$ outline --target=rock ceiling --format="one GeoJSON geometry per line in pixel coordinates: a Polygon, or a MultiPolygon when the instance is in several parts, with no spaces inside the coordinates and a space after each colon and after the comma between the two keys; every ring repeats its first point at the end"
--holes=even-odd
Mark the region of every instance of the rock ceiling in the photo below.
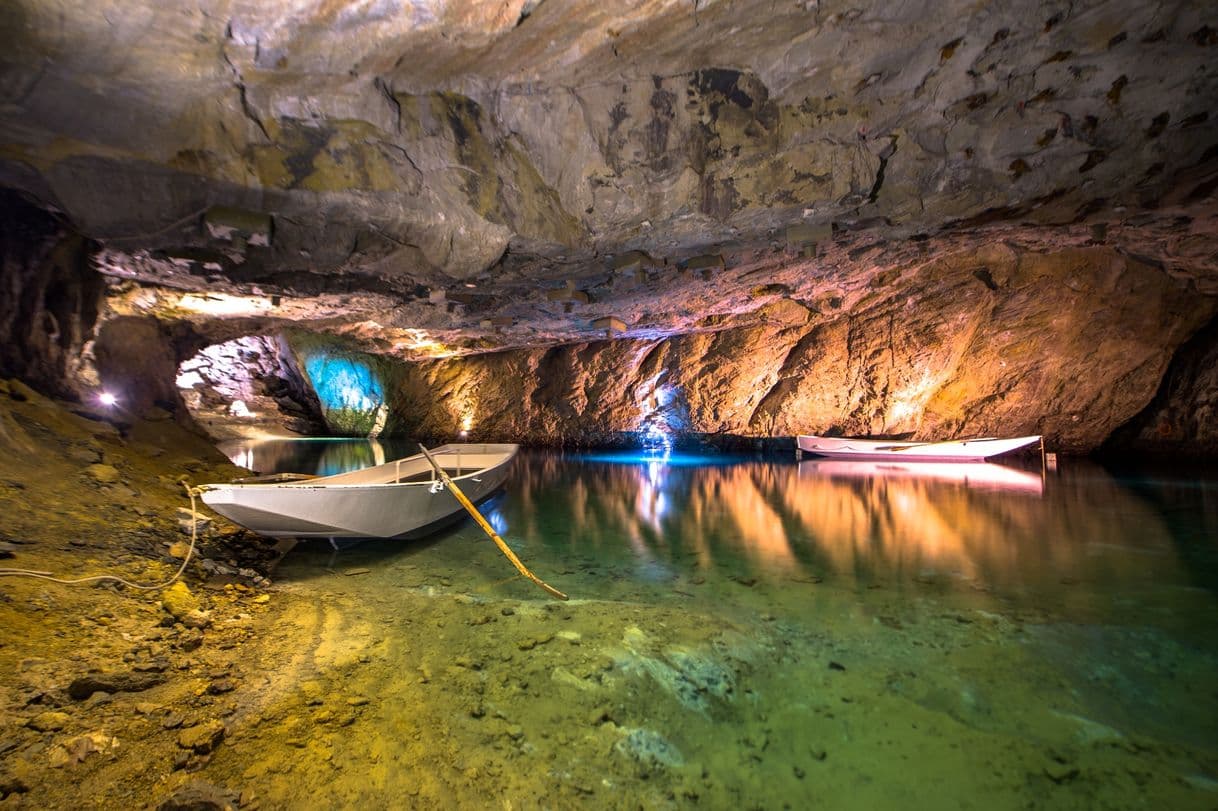
{"type": "Polygon", "coordinates": [[[1012,252],[1052,252],[1100,244],[1184,281],[1206,296],[1218,294],[1216,92],[1218,17],[1206,2],[727,2],[505,2],[405,0],[243,2],[155,0],[18,0],[8,6],[1,32],[0,184],[23,190],[100,244],[99,266],[111,280],[111,312],[189,321],[215,340],[292,325],[354,337],[369,351],[411,359],[612,336],[657,337],[840,314],[933,261],[1003,245],[1012,252]]]}

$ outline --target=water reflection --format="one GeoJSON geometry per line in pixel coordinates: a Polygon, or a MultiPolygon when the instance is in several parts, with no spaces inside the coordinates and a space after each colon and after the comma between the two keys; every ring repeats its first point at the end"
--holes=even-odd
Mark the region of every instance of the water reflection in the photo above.
{"type": "MultiPolygon", "coordinates": [[[[823,460],[801,462],[645,454],[562,454],[531,452],[518,457],[503,497],[487,507],[492,525],[510,541],[537,545],[531,557],[617,571],[640,583],[727,578],[750,584],[831,580],[861,588],[879,584],[996,596],[1023,605],[1088,611],[1135,600],[1140,593],[1195,585],[1179,558],[1195,557],[1204,532],[1193,537],[1180,528],[1197,519],[1173,514],[1170,522],[1155,502],[1174,504],[1180,499],[1165,494],[1180,484],[1166,481],[1132,487],[1096,466],[1074,462],[1043,480],[1041,472],[991,464],[882,463],[823,460]]],[[[334,473],[414,452],[412,443],[353,441],[319,442],[270,441],[227,449],[252,470],[334,473]]]]}
{"type": "Polygon", "coordinates": [[[257,473],[292,472],[325,476],[382,464],[390,458],[418,453],[417,445],[413,451],[387,457],[386,445],[377,439],[309,438],[268,438],[259,440],[239,439],[219,443],[218,448],[235,464],[257,473]]]}
{"type": "Polygon", "coordinates": [[[858,461],[826,460],[808,460],[800,463],[801,475],[816,475],[843,478],[895,478],[949,482],[975,489],[985,489],[1029,493],[1039,495],[1043,493],[1045,478],[1041,471],[1030,471],[1001,464],[987,463],[858,461]]]}
{"type": "Polygon", "coordinates": [[[889,581],[996,593],[1004,597],[1088,602],[1097,586],[1108,589],[1115,580],[1147,588],[1184,579],[1170,532],[1157,510],[1098,468],[1080,463],[1070,472],[1055,474],[1047,487],[1039,472],[993,465],[884,465],[880,463],[736,461],[698,466],[607,463],[596,459],[533,454],[516,469],[508,503],[514,531],[561,554],[583,554],[603,560],[627,550],[651,573],[662,563],[673,573],[730,572],[733,578],[815,581],[827,577],[852,579],[861,587],[889,581]]]}

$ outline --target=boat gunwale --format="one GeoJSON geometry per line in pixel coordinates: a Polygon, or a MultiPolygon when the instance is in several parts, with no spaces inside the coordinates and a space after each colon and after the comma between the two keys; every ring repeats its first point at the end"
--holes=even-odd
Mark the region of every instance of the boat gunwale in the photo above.
{"type": "MultiPolygon", "coordinates": [[[[326,483],[326,479],[355,472],[370,471],[379,468],[389,468],[397,463],[426,458],[421,453],[367,468],[294,482],[229,482],[209,483],[198,486],[204,493],[227,490],[243,490],[247,489],[260,491],[271,490],[336,490],[349,491],[361,489],[376,491],[407,487],[431,487],[441,479],[404,482],[399,481],[381,482],[326,483]]],[[[482,452],[501,454],[504,458],[464,474],[448,476],[454,481],[466,481],[511,463],[518,454],[519,445],[510,443],[476,443],[486,447],[511,449],[507,450],[482,452]]],[[[433,455],[446,456],[457,456],[459,452],[442,449],[453,447],[451,442],[432,451],[433,455]]]]}

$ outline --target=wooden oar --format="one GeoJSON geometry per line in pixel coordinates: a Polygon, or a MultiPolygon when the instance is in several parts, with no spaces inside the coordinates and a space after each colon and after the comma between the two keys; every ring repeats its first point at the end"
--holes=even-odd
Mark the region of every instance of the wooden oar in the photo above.
{"type": "Polygon", "coordinates": [[[553,596],[564,601],[569,599],[567,595],[549,585],[529,571],[514,553],[436,461],[427,448],[420,443],[419,447],[442,481],[458,501],[477,522],[519,572],[553,596]]]}

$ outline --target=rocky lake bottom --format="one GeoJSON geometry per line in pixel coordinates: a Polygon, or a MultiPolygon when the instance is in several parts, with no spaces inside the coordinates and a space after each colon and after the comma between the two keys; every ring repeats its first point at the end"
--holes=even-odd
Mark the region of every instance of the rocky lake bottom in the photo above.
{"type": "MultiPolygon", "coordinates": [[[[519,577],[471,521],[419,542],[372,542],[339,551],[313,541],[286,551],[213,518],[181,584],[148,593],[108,584],[68,586],[26,578],[0,577],[0,807],[331,808],[1213,808],[1218,801],[1218,667],[1214,480],[1125,476],[1068,460],[1045,477],[978,469],[970,482],[762,460],[650,460],[524,453],[504,493],[483,506],[489,519],[536,574],[572,597],[560,603],[519,577]]],[[[189,540],[182,475],[195,483],[233,478],[239,470],[166,419],[112,427],[9,383],[1,394],[0,517],[7,566],[74,576],[110,571],[150,584],[172,575],[189,540]]]]}

